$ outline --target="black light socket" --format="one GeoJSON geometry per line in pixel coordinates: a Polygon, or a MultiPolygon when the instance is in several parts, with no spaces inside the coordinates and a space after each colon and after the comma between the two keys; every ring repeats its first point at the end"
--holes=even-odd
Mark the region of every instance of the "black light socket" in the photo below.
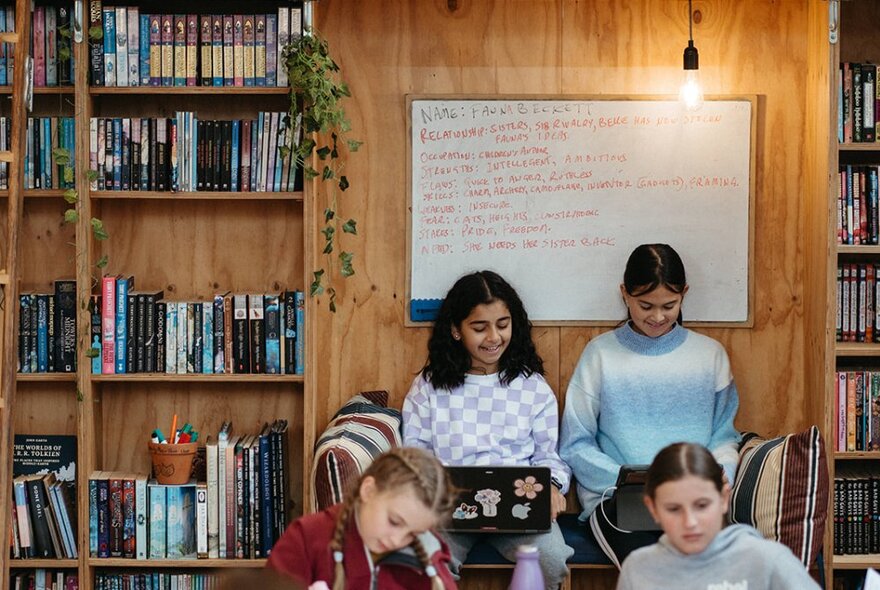
{"type": "Polygon", "coordinates": [[[692,70],[699,70],[699,62],[698,49],[693,45],[693,40],[689,40],[688,45],[684,50],[683,57],[683,68],[685,71],[692,70]]]}

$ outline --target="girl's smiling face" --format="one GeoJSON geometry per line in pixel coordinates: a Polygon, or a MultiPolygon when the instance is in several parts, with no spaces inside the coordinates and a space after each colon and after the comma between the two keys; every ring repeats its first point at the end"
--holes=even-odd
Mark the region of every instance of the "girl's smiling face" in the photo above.
{"type": "Polygon", "coordinates": [[[635,295],[630,295],[622,284],[620,288],[634,328],[640,334],[654,338],[664,335],[672,329],[680,315],[681,305],[688,286],[680,293],[675,293],[665,286],[661,285],[651,291],[635,295]]]}
{"type": "Polygon", "coordinates": [[[461,341],[471,358],[471,373],[490,374],[498,372],[499,362],[508,345],[512,335],[512,318],[507,306],[502,300],[496,300],[490,303],[477,305],[458,327],[453,326],[452,331],[453,338],[461,341]]]}

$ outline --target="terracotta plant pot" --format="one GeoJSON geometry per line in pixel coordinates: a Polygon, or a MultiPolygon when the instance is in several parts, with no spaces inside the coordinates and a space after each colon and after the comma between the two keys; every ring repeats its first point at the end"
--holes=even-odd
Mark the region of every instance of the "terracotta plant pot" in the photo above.
{"type": "Polygon", "coordinates": [[[159,484],[179,485],[187,483],[191,476],[193,460],[196,454],[198,442],[175,444],[163,444],[150,442],[148,444],[152,462],[153,474],[159,484]]]}

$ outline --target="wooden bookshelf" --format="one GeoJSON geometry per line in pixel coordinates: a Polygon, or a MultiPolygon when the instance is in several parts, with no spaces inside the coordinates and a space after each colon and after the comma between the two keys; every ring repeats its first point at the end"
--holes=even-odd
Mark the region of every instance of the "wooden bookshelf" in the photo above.
{"type": "MultiPolygon", "coordinates": [[[[176,111],[194,111],[200,119],[255,118],[259,111],[288,112],[289,103],[287,87],[164,87],[90,88],[88,34],[82,43],[74,43],[75,81],[72,87],[34,88],[34,112],[14,111],[13,131],[24,128],[27,117],[74,117],[76,129],[75,178],[79,218],[75,223],[63,223],[65,189],[0,190],[0,207],[7,208],[7,243],[2,252],[0,283],[7,301],[18,301],[18,291],[46,293],[55,279],[76,278],[78,342],[90,342],[89,294],[98,293],[102,274],[134,276],[137,290],[164,290],[166,301],[206,301],[220,293],[275,293],[296,289],[307,292],[314,253],[316,214],[308,196],[315,188],[309,181],[303,190],[280,192],[221,192],[91,191],[89,184],[89,124],[91,117],[173,117],[176,111]],[[91,218],[101,218],[110,237],[102,241],[92,237],[91,218]],[[95,265],[106,254],[106,269],[95,265]]],[[[315,373],[311,356],[312,305],[307,296],[305,308],[305,375],[235,374],[161,374],[93,375],[86,346],[78,346],[77,373],[16,373],[17,347],[16,305],[6,305],[4,330],[0,415],[9,427],[3,429],[4,482],[11,471],[13,433],[77,435],[77,542],[80,559],[9,559],[8,546],[0,559],[0,588],[7,584],[11,570],[40,568],[77,570],[81,590],[92,590],[98,570],[163,570],[264,568],[266,559],[159,560],[99,559],[89,556],[88,476],[95,470],[148,474],[150,462],[146,444],[154,428],[167,429],[173,414],[197,427],[200,442],[216,435],[223,420],[233,421],[233,434],[256,434],[264,421],[287,419],[290,449],[288,469],[293,518],[308,509],[308,479],[314,435],[315,373]]],[[[240,4],[225,0],[196,0],[186,6],[191,13],[233,13],[240,4]]],[[[257,12],[272,12],[287,1],[260,0],[251,7],[257,12]]],[[[24,144],[14,142],[11,150],[0,153],[0,161],[14,160],[24,144]]],[[[29,16],[29,2],[16,0],[16,16],[29,16]]],[[[153,1],[146,12],[168,12],[153,1]]],[[[5,484],[0,499],[7,505],[10,491],[5,484]]],[[[11,86],[0,86],[0,96],[13,94],[11,86]]],[[[6,531],[8,511],[4,510],[0,522],[6,531]]],[[[7,108],[0,104],[0,116],[11,116],[7,108]]]]}
{"type": "MultiPolygon", "coordinates": [[[[880,343],[836,342],[836,302],[838,298],[836,276],[838,264],[845,262],[869,263],[880,262],[880,245],[852,245],[838,244],[836,211],[839,188],[838,169],[844,164],[863,165],[880,164],[880,143],[844,143],[838,141],[838,102],[839,64],[843,62],[875,62],[880,56],[880,44],[869,21],[880,18],[880,2],[840,2],[839,43],[829,44],[830,58],[829,92],[830,96],[829,144],[828,225],[828,295],[829,309],[826,326],[830,362],[826,364],[825,401],[826,415],[825,436],[831,480],[852,469],[861,470],[867,464],[872,471],[880,465],[880,452],[837,452],[835,436],[837,416],[836,383],[836,371],[855,366],[869,370],[880,370],[880,343]]],[[[835,572],[843,570],[862,570],[880,565],[880,555],[834,555],[833,485],[831,491],[831,508],[827,522],[825,547],[826,587],[833,587],[835,572]]]]}

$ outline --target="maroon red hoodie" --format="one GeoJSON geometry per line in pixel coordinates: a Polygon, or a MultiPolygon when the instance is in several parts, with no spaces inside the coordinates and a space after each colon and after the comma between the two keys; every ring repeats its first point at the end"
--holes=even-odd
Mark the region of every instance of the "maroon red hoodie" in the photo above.
{"type": "MultiPolygon", "coordinates": [[[[334,577],[334,561],[329,546],[333,536],[336,520],[342,505],[338,504],[323,511],[301,517],[292,523],[272,549],[267,566],[307,586],[318,581],[324,581],[332,588],[334,577]]],[[[367,590],[377,588],[384,590],[431,590],[431,581],[412,549],[408,547],[385,555],[371,567],[363,542],[352,517],[347,526],[344,541],[344,564],[346,575],[346,589],[367,590]]],[[[424,547],[447,590],[455,590],[457,586],[448,568],[450,556],[446,545],[434,533],[428,532],[420,536],[424,547]]]]}

